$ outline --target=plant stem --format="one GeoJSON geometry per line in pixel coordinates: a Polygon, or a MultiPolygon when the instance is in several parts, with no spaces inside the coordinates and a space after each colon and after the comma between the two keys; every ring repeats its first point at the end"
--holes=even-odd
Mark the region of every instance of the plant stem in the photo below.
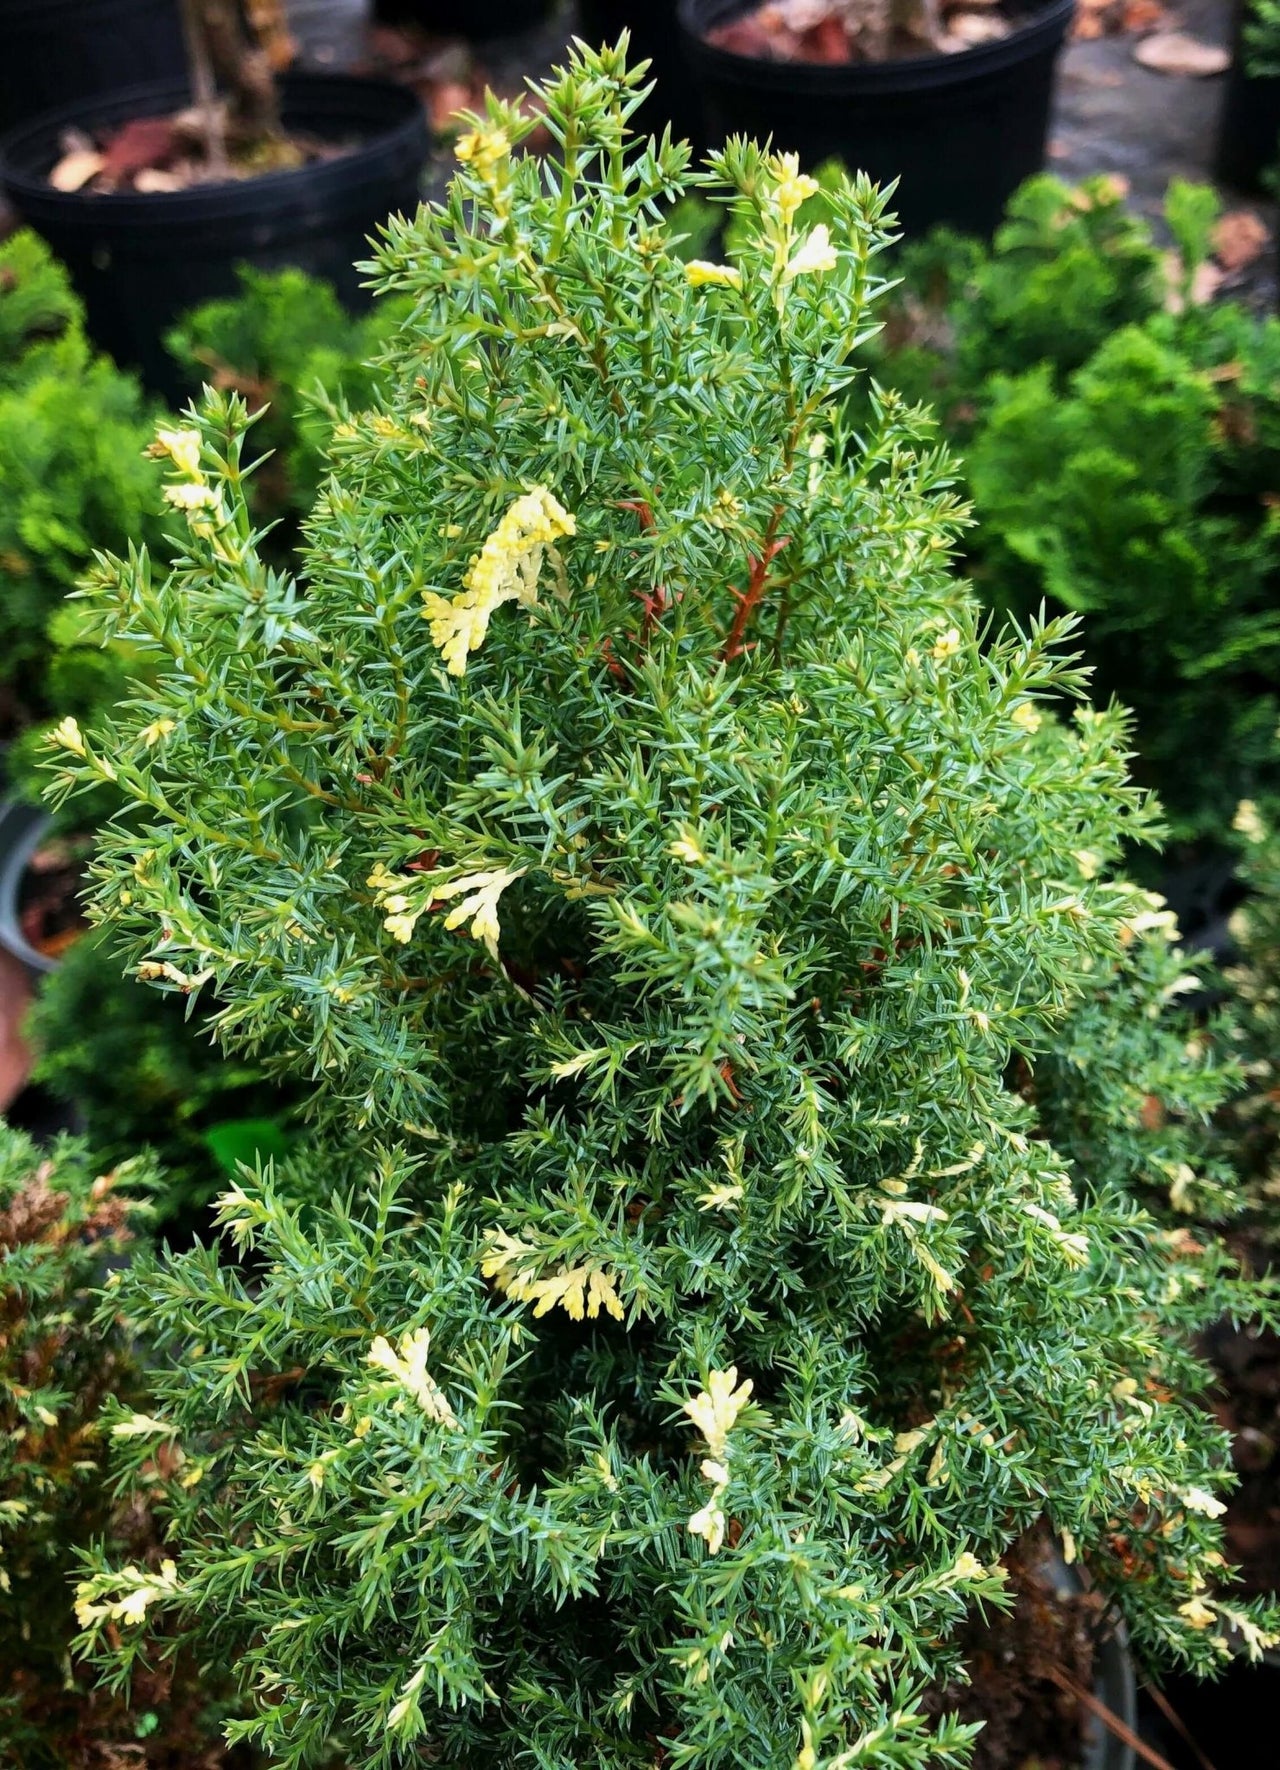
{"type": "Polygon", "coordinates": [[[199,0],[181,0],[182,21],[194,103],[202,120],[206,158],[211,173],[224,176],[228,171],[224,118],[219,105],[210,54],[205,36],[199,0]]]}

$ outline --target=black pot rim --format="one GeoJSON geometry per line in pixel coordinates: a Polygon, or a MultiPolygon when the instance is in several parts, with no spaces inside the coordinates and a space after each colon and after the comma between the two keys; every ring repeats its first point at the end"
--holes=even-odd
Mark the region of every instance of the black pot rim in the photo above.
{"type": "Polygon", "coordinates": [[[34,973],[47,974],[57,969],[58,962],[29,944],[22,933],[18,913],[19,891],[31,856],[50,829],[52,820],[44,810],[17,798],[0,798],[0,945],[34,973]]]}
{"type": "Polygon", "coordinates": [[[954,86],[1003,70],[1062,37],[1075,9],[1076,0],[1046,0],[1006,37],[951,54],[936,53],[845,65],[772,61],[727,50],[707,42],[700,27],[745,9],[750,0],[721,0],[708,20],[709,0],[677,0],[677,25],[695,62],[711,76],[763,87],[805,87],[816,94],[858,96],[954,86]]]}
{"type": "Polygon", "coordinates": [[[0,17],[6,24],[19,23],[32,19],[41,24],[48,24],[50,14],[78,14],[95,13],[104,17],[131,8],[136,8],[137,0],[0,0],[0,17]]]}
{"type": "MultiPolygon", "coordinates": [[[[205,184],[174,192],[120,192],[96,194],[57,191],[48,183],[47,171],[56,161],[56,136],[70,126],[86,128],[135,116],[155,116],[190,102],[190,89],[184,82],[153,82],[75,102],[24,121],[0,139],[0,183],[21,209],[34,204],[68,213],[91,211],[112,223],[168,228],[178,212],[186,223],[276,207],[304,182],[318,190],[351,186],[360,160],[381,153],[396,140],[429,142],[421,104],[409,89],[388,80],[342,74],[288,73],[280,79],[281,102],[287,121],[303,125],[342,117],[343,101],[380,99],[388,113],[384,125],[364,135],[351,152],[333,160],[267,173],[248,179],[205,184]],[[27,170],[33,160],[49,163],[37,174],[27,170]]],[[[356,104],[352,124],[369,122],[356,104]]]]}

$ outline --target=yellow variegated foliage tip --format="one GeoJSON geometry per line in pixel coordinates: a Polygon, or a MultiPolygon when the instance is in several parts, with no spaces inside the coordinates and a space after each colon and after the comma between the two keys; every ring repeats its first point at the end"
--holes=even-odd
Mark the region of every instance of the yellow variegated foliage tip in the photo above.
{"type": "Polygon", "coordinates": [[[1266,840],[1268,832],[1266,824],[1255,801],[1248,799],[1242,799],[1237,806],[1232,825],[1233,830],[1242,835],[1252,844],[1258,844],[1266,840]]]}
{"type": "Polygon", "coordinates": [[[435,905],[459,899],[444,919],[444,926],[449,932],[469,922],[471,937],[482,942],[496,961],[501,930],[498,918],[498,902],[503,892],[523,875],[526,869],[495,869],[466,874],[441,882],[429,878],[414,880],[392,873],[379,861],[366,879],[367,886],[375,892],[377,904],[384,912],[384,929],[404,945],[408,943],[422,914],[435,905]]]}
{"type": "Polygon", "coordinates": [[[1193,1486],[1178,1490],[1178,1495],[1187,1509],[1211,1518],[1222,1516],[1227,1510],[1225,1503],[1205,1489],[1193,1486]]]}
{"type": "Polygon", "coordinates": [[[728,1523],[720,1501],[725,1487],[716,1485],[708,1502],[688,1519],[687,1528],[691,1534],[702,1537],[706,1541],[710,1555],[717,1555],[723,1543],[728,1523]]]}
{"type": "Polygon", "coordinates": [[[798,276],[809,274],[818,274],[835,269],[838,263],[837,252],[831,241],[829,230],[825,223],[814,227],[790,259],[784,271],[784,281],[789,282],[798,276]]]}
{"type": "Polygon", "coordinates": [[[134,1412],[127,1420],[118,1422],[111,1427],[111,1435],[118,1439],[155,1435],[172,1435],[175,1429],[167,1423],[154,1417],[134,1412]]]}
{"type": "Polygon", "coordinates": [[[75,1613],[81,1628],[88,1628],[99,1621],[134,1625],[143,1622],[152,1604],[176,1596],[180,1590],[175,1561],[162,1560],[159,1572],[128,1564],[112,1574],[81,1582],[76,1586],[75,1613]]]}
{"type": "Polygon", "coordinates": [[[469,922],[472,938],[483,942],[492,957],[497,959],[500,928],[497,912],[498,901],[504,891],[524,874],[525,868],[501,869],[464,875],[442,886],[436,887],[433,894],[436,901],[460,898],[443,921],[446,930],[453,930],[469,922]]]}
{"type": "Polygon", "coordinates": [[[687,1531],[704,1539],[711,1555],[716,1555],[723,1545],[727,1524],[722,1502],[730,1477],[726,1464],[729,1434],[751,1395],[753,1386],[750,1378],[739,1385],[737,1367],[731,1367],[726,1371],[715,1370],[708,1372],[708,1388],[683,1404],[683,1408],[700,1431],[711,1453],[700,1465],[701,1476],[711,1483],[712,1491],[705,1505],[691,1516],[687,1524],[687,1531]]]}
{"type": "Polygon", "coordinates": [[[213,487],[203,483],[179,482],[164,488],[163,496],[169,503],[189,514],[206,509],[213,510],[219,507],[219,495],[213,487]]]}
{"type": "Polygon", "coordinates": [[[88,753],[84,737],[75,718],[69,715],[62,719],[50,734],[49,741],[55,747],[64,749],[77,756],[83,757],[88,753]]]}
{"type": "Polygon", "coordinates": [[[621,1322],[625,1313],[612,1276],[596,1261],[572,1267],[562,1265],[546,1275],[540,1271],[540,1252],[536,1247],[499,1229],[488,1233],[489,1252],[482,1258],[481,1271],[504,1293],[516,1301],[534,1303],[534,1317],[543,1317],[558,1305],[575,1321],[598,1318],[602,1311],[621,1322]]]}
{"type": "Polygon", "coordinates": [[[742,281],[742,272],[735,267],[699,260],[686,262],[684,269],[688,283],[694,288],[712,285],[740,288],[742,281]]]}
{"type": "Polygon", "coordinates": [[[424,1684],[428,1667],[424,1664],[420,1666],[404,1686],[399,1698],[388,1713],[387,1724],[392,1731],[402,1726],[416,1708],[416,1699],[424,1684]]]}
{"type": "Polygon", "coordinates": [[[810,175],[799,173],[798,156],[793,153],[780,153],[771,156],[767,165],[778,181],[773,196],[773,201],[784,228],[790,228],[799,209],[806,200],[818,193],[819,185],[810,175]]]}
{"type": "Polygon", "coordinates": [[[199,431],[191,428],[173,429],[161,426],[157,428],[155,441],[145,452],[154,458],[169,460],[176,469],[191,479],[201,478],[201,459],[202,437],[199,431]]]}
{"type": "Polygon", "coordinates": [[[506,602],[517,601],[526,607],[535,607],[543,561],[549,548],[563,581],[563,572],[553,542],[576,533],[575,519],[545,486],[536,486],[515,500],[469,564],[462,593],[450,599],[432,591],[424,592],[423,617],[429,621],[432,642],[440,651],[450,675],[464,675],[469,655],[482,646],[493,611],[506,602]]]}
{"type": "Polygon", "coordinates": [[[473,168],[482,179],[490,182],[498,166],[511,153],[511,141],[502,127],[482,127],[464,133],[457,142],[455,152],[458,161],[473,168]]]}
{"type": "Polygon", "coordinates": [[[430,1332],[425,1326],[401,1335],[398,1352],[384,1335],[376,1336],[367,1357],[368,1363],[393,1378],[417,1403],[428,1418],[450,1428],[456,1427],[458,1422],[449,1401],[425,1367],[430,1347],[430,1332]]]}
{"type": "Polygon", "coordinates": [[[1158,893],[1145,891],[1135,887],[1132,894],[1135,900],[1143,906],[1121,922],[1118,931],[1122,945],[1129,946],[1135,938],[1150,934],[1158,935],[1166,941],[1173,942],[1179,937],[1176,913],[1168,908],[1167,900],[1158,893]]]}
{"type": "Polygon", "coordinates": [[[726,1371],[712,1370],[708,1375],[708,1387],[683,1405],[683,1409],[701,1433],[713,1458],[722,1459],[726,1450],[728,1435],[752,1395],[753,1383],[749,1377],[739,1385],[737,1366],[732,1366],[726,1371]]]}

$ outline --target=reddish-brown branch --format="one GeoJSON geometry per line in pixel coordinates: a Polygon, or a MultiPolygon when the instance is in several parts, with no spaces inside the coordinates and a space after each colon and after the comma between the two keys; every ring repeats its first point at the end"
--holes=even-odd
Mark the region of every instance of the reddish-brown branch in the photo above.
{"type": "Polygon", "coordinates": [[[736,603],[734,617],[722,656],[729,662],[751,648],[745,636],[751,621],[764,596],[768,583],[769,568],[774,558],[788,543],[790,537],[776,535],[783,509],[779,505],[774,511],[760,556],[748,555],[749,573],[747,589],[743,592],[731,586],[736,603]]]}
{"type": "Polygon", "coordinates": [[[1045,1676],[1070,1695],[1083,1707],[1098,1718],[1109,1731],[1154,1770],[1173,1770],[1168,1761],[1144,1742],[1125,1721],[1057,1666],[1045,1666],[1045,1676]]]}
{"type": "Polygon", "coordinates": [[[601,644],[601,652],[604,657],[607,669],[613,676],[629,689],[631,685],[627,671],[617,657],[613,647],[612,639],[607,635],[601,644]]]}
{"type": "Polygon", "coordinates": [[[671,605],[672,600],[664,585],[659,585],[651,592],[636,592],[643,611],[642,629],[639,635],[633,635],[642,650],[647,650],[657,623],[661,616],[671,605]]]}
{"type": "Polygon", "coordinates": [[[649,534],[654,531],[656,524],[651,505],[646,500],[638,498],[634,499],[618,500],[617,508],[635,512],[639,519],[642,531],[649,534]]]}
{"type": "Polygon", "coordinates": [[[745,1098],[736,1083],[731,1060],[725,1059],[721,1065],[719,1072],[728,1089],[735,1104],[741,1104],[745,1098]]]}
{"type": "MultiPolygon", "coordinates": [[[[630,635],[643,651],[647,649],[659,617],[671,606],[673,600],[664,585],[658,585],[651,591],[635,592],[643,608],[643,625],[640,633],[630,635]]],[[[650,534],[656,530],[656,522],[650,502],[643,498],[617,500],[617,508],[634,512],[637,516],[643,533],[650,534]]]]}

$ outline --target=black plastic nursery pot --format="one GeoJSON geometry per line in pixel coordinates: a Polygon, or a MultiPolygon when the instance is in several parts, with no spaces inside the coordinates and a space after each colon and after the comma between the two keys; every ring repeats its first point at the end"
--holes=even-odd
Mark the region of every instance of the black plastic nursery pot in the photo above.
{"type": "Polygon", "coordinates": [[[121,362],[138,367],[152,390],[171,398],[185,397],[181,374],[164,349],[164,334],[179,315],[206,300],[236,292],[236,267],[244,262],[260,269],[297,267],[332,283],[349,307],[368,302],[354,261],[368,257],[368,240],[390,213],[416,210],[430,140],[421,106],[413,92],[389,82],[326,74],[293,74],[280,83],[285,127],[321,140],[350,144],[350,152],[300,168],[174,192],[94,194],[56,191],[47,181],[63,131],[71,125],[91,133],[142,116],[168,114],[188,103],[186,84],[151,85],[47,114],[9,133],[0,144],[0,183],[13,206],[66,264],[85,305],[88,328],[97,345],[121,362]]]}
{"type": "Polygon", "coordinates": [[[891,206],[907,234],[917,236],[938,223],[989,237],[1017,185],[1043,166],[1056,62],[1074,10],[1074,0],[1007,8],[1020,21],[1006,38],[950,55],[937,53],[849,65],[775,62],[726,51],[706,42],[705,31],[749,9],[744,0],[678,0],[680,37],[702,100],[706,137],[713,145],[736,133],[773,141],[777,148],[795,152],[809,170],[832,157],[884,184],[901,179],[891,206]]]}
{"type": "MultiPolygon", "coordinates": [[[[1133,1734],[1138,1728],[1137,1685],[1133,1662],[1125,1640],[1116,1634],[1108,1634],[1099,1641],[1095,1663],[1094,1695],[1104,1708],[1133,1734]]],[[[1096,1715],[1090,1715],[1085,1722],[1081,1770],[1135,1770],[1136,1755],[1132,1747],[1096,1715]]]]}
{"type": "MultiPolygon", "coordinates": [[[[1126,1633],[1119,1625],[1098,1635],[1095,1650],[1092,1693],[1097,1703],[1133,1735],[1138,1729],[1137,1679],[1126,1633]]],[[[1081,1770],[1135,1770],[1136,1758],[1133,1748],[1096,1714],[1086,1714],[1082,1730],[1081,1770]]],[[[1086,1588],[1076,1568],[1067,1564],[1054,1549],[1044,1560],[1043,1581],[1063,1598],[1075,1598],[1086,1588]]]]}
{"type": "Polygon", "coordinates": [[[480,41],[517,34],[536,25],[548,16],[553,0],[461,0],[375,0],[375,17],[382,22],[393,24],[414,24],[431,33],[449,36],[459,36],[480,41]]]}
{"type": "MultiPolygon", "coordinates": [[[[1237,1766],[1265,1765],[1269,1748],[1258,1744],[1274,1736],[1277,1714],[1280,1710],[1280,1653],[1268,1651],[1256,1663],[1239,1651],[1219,1677],[1203,1681],[1181,1673],[1165,1680],[1161,1687],[1187,1734],[1219,1770],[1236,1770],[1237,1766]]],[[[1202,1770],[1206,1758],[1188,1746],[1181,1733],[1157,1737],[1157,1748],[1175,1770],[1202,1770]]]]}
{"type": "Polygon", "coordinates": [[[1280,166],[1280,77],[1251,77],[1246,71],[1247,53],[1242,39],[1246,9],[1238,3],[1234,12],[1232,61],[1227,77],[1215,148],[1213,172],[1218,181],[1255,195],[1268,193],[1268,176],[1280,166]]]}
{"type": "Polygon", "coordinates": [[[23,886],[33,855],[48,835],[50,827],[49,815],[38,808],[13,799],[0,800],[0,946],[17,958],[32,974],[46,974],[56,969],[58,961],[31,945],[23,931],[21,917],[23,886]]]}
{"type": "Polygon", "coordinates": [[[178,0],[0,0],[0,131],[50,109],[136,85],[141,81],[181,79],[186,64],[178,0]]]}

